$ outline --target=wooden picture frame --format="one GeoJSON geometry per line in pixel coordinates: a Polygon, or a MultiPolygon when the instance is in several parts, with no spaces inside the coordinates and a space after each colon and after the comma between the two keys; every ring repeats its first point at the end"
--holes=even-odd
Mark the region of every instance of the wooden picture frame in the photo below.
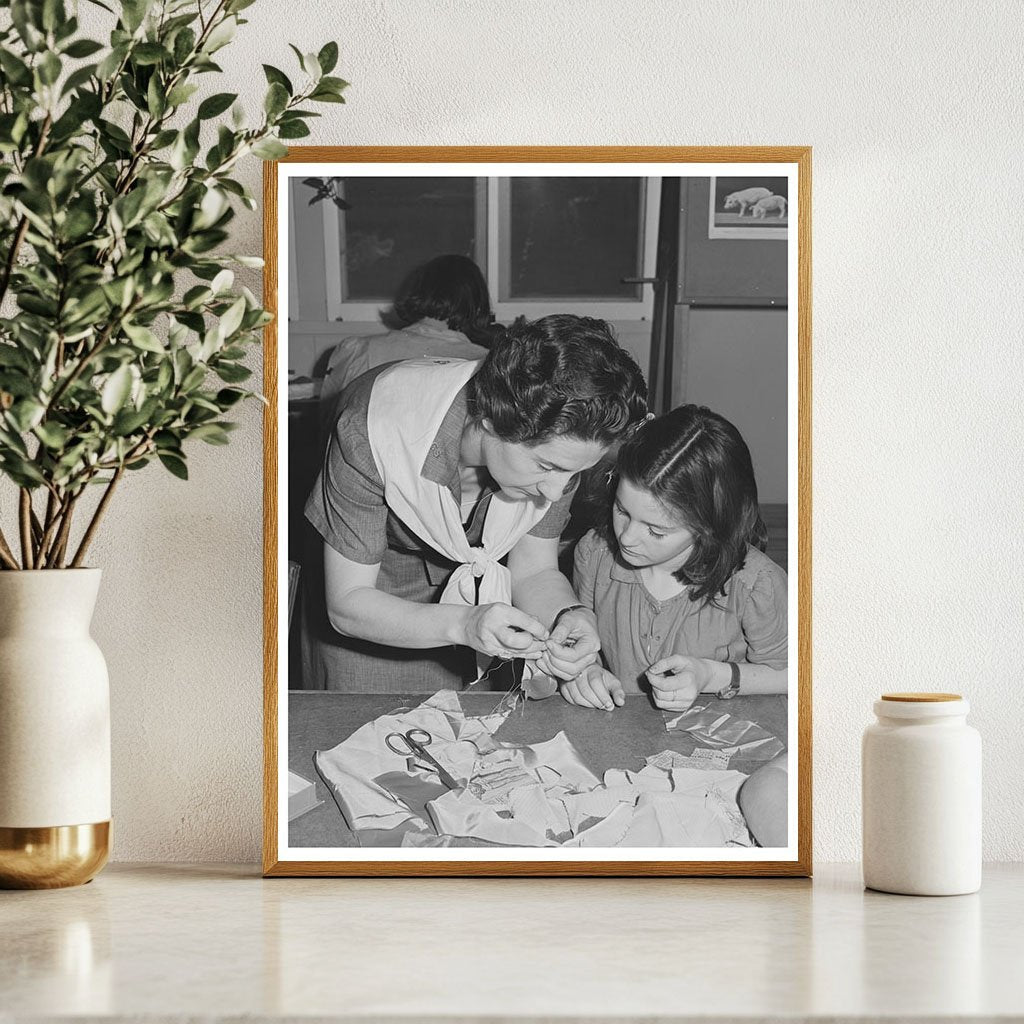
{"type": "MultiPolygon", "coordinates": [[[[264,673],[263,871],[265,876],[809,876],[812,868],[811,841],[811,155],[810,147],[292,147],[284,160],[264,164],[264,305],[276,318],[265,330],[264,359],[264,673]],[[779,525],[788,538],[790,593],[795,579],[798,599],[791,603],[790,647],[797,647],[795,680],[791,661],[787,704],[789,785],[788,839],[786,847],[743,850],[743,858],[717,847],[679,857],[671,847],[655,854],[606,848],[595,851],[509,848],[425,850],[367,846],[351,852],[332,846],[293,846],[288,841],[286,762],[293,751],[283,725],[298,692],[289,688],[287,642],[297,572],[280,534],[291,521],[285,496],[291,464],[287,449],[279,447],[287,420],[281,370],[293,315],[278,316],[296,295],[296,281],[281,271],[290,254],[282,239],[287,180],[299,174],[362,175],[375,171],[395,175],[485,175],[494,177],[623,174],[628,166],[639,176],[658,179],[660,187],[677,189],[660,207],[659,238],[674,237],[676,250],[657,252],[659,275],[672,286],[659,285],[653,316],[655,326],[646,362],[650,406],[660,413],[680,400],[678,368],[691,373],[687,352],[678,353],[658,338],[697,338],[701,317],[731,304],[709,283],[704,300],[687,295],[684,261],[677,258],[689,215],[708,225],[708,205],[695,213],[686,209],[686,178],[763,173],[788,176],[790,217],[787,247],[788,301],[776,294],[762,303],[756,290],[732,302],[731,316],[750,316],[763,307],[785,317],[785,453],[786,501],[779,525]]],[[[341,811],[325,783],[310,770],[308,780],[316,786],[304,794],[318,819],[341,811]]],[[[342,337],[346,327],[329,324],[324,316],[324,336],[342,337]]],[[[327,693],[318,698],[326,708],[351,696],[327,693]]],[[[568,708],[557,696],[531,706],[531,712],[553,702],[568,708]]],[[[376,713],[390,710],[384,693],[376,713]]],[[[295,231],[288,240],[294,258],[295,231]]],[[[725,239],[710,245],[738,245],[725,239]]],[[[595,716],[603,712],[570,709],[595,716]]]]}

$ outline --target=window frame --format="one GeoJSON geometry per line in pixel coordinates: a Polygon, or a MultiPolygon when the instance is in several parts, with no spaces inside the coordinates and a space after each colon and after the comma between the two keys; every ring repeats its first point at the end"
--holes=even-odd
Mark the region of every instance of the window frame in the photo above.
{"type": "MultiPolygon", "coordinates": [[[[522,315],[532,319],[556,313],[568,312],[613,321],[649,321],[653,313],[653,286],[647,282],[641,285],[639,299],[612,297],[608,299],[582,298],[502,299],[502,275],[509,245],[507,217],[508,177],[475,177],[478,185],[476,194],[478,225],[483,226],[477,235],[477,257],[484,271],[496,320],[505,324],[522,315]]],[[[344,298],[343,289],[341,243],[343,234],[342,211],[325,201],[321,206],[323,221],[324,261],[327,320],[360,323],[376,322],[390,300],[349,302],[344,298]]],[[[653,278],[655,273],[661,178],[645,176],[642,205],[643,240],[641,278],[653,278]]]]}

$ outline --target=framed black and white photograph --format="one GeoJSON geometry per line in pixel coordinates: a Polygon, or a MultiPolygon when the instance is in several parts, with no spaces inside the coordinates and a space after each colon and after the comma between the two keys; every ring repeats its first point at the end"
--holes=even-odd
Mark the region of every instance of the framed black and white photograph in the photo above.
{"type": "Polygon", "coordinates": [[[265,875],[806,875],[810,873],[810,150],[805,148],[295,148],[265,171],[265,305],[277,314],[265,335],[265,875]]]}

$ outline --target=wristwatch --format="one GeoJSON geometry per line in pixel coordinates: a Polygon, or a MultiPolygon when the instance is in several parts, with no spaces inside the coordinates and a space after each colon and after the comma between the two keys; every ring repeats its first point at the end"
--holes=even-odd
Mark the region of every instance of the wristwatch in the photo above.
{"type": "Polygon", "coordinates": [[[566,614],[574,610],[585,609],[586,606],[577,603],[564,607],[560,610],[558,612],[554,618],[551,627],[552,632],[557,627],[562,617],[566,614]]]}
{"type": "Polygon", "coordinates": [[[728,663],[730,668],[731,676],[730,682],[716,693],[717,698],[727,700],[736,697],[740,691],[740,669],[738,663],[728,663]]]}

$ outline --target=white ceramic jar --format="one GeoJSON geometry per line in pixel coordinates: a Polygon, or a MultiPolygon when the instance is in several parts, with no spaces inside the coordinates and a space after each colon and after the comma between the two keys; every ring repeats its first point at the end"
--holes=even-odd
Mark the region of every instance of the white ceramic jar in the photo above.
{"type": "Polygon", "coordinates": [[[871,889],[914,895],[957,895],[978,891],[981,883],[981,743],[979,733],[967,724],[968,702],[955,694],[929,693],[886,693],[873,707],[878,720],[865,730],[862,748],[863,856],[864,884],[871,889]]]}

